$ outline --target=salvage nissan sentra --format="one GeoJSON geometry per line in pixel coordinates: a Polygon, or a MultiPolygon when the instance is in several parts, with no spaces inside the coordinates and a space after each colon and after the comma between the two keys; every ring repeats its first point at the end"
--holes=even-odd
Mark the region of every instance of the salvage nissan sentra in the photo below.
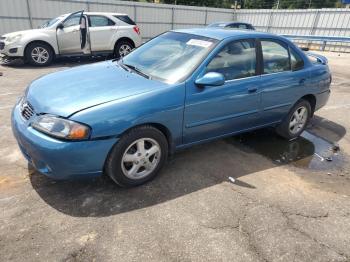
{"type": "Polygon", "coordinates": [[[107,174],[120,186],[136,186],[152,179],[160,170],[166,161],[168,154],[185,147],[218,138],[273,125],[279,134],[287,139],[294,139],[302,133],[314,112],[325,104],[329,98],[331,77],[326,58],[313,54],[313,60],[287,39],[271,34],[256,32],[206,28],[179,30],[167,32],[149,41],[119,61],[114,60],[82,66],[50,74],[33,81],[13,109],[12,118],[13,131],[22,152],[34,168],[44,175],[58,179],[107,174]]]}

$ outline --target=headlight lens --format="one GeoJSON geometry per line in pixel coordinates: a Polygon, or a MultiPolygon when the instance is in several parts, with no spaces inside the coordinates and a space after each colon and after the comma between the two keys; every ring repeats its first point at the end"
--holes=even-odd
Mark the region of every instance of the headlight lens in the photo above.
{"type": "Polygon", "coordinates": [[[18,35],[14,35],[6,38],[6,41],[10,43],[12,43],[16,42],[20,40],[22,36],[21,34],[16,34],[18,35]]]}
{"type": "Polygon", "coordinates": [[[69,120],[61,118],[54,116],[47,115],[43,115],[38,117],[35,122],[32,123],[32,127],[37,130],[44,133],[54,137],[63,139],[72,140],[83,140],[88,138],[90,134],[90,129],[88,126],[69,120]]]}

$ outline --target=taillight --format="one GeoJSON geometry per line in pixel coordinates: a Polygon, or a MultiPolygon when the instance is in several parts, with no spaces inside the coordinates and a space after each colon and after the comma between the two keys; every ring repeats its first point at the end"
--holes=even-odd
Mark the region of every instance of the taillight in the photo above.
{"type": "Polygon", "coordinates": [[[139,36],[140,34],[140,30],[138,26],[134,26],[133,29],[139,36]]]}

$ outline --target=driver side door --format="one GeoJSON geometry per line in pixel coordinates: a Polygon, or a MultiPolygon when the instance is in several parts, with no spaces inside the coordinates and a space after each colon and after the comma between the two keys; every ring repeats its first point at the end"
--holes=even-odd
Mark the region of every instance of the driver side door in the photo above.
{"type": "Polygon", "coordinates": [[[79,12],[74,13],[69,16],[62,22],[63,28],[58,27],[56,32],[59,51],[60,54],[77,54],[82,53],[81,44],[81,28],[80,24],[83,13],[83,11],[79,11],[79,12]]]}

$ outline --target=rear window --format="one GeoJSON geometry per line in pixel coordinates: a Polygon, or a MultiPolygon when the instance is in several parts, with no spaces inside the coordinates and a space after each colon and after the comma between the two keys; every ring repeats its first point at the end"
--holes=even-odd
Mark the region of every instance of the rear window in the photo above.
{"type": "Polygon", "coordinates": [[[130,25],[136,25],[136,24],[129,16],[125,15],[117,15],[113,16],[120,20],[130,25]]]}

